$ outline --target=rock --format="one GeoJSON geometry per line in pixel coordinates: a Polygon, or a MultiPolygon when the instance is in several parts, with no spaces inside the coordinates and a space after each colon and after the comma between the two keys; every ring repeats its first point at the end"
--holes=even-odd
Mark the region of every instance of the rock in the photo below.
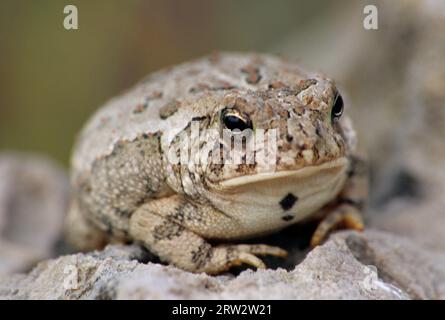
{"type": "Polygon", "coordinates": [[[0,280],[0,299],[7,299],[411,299],[445,299],[445,255],[433,254],[405,239],[382,232],[370,230],[364,233],[346,231],[335,234],[323,245],[310,252],[304,260],[291,271],[280,269],[274,270],[244,271],[236,277],[230,274],[214,277],[203,274],[192,274],[172,267],[154,263],[142,263],[137,260],[147,259],[147,254],[137,246],[109,245],[104,251],[64,256],[57,259],[41,262],[30,274],[5,277],[0,280]]]}
{"type": "MultiPolygon", "coordinates": [[[[403,235],[430,249],[445,252],[445,200],[443,195],[445,188],[445,172],[443,168],[445,161],[444,137],[445,133],[445,109],[443,103],[445,99],[445,66],[442,61],[445,54],[445,38],[441,28],[445,22],[445,2],[439,0],[423,1],[411,1],[402,6],[405,10],[409,7],[416,17],[410,24],[410,29],[405,29],[405,33],[411,37],[411,47],[406,64],[402,64],[403,78],[400,83],[401,97],[397,103],[402,116],[398,122],[402,124],[395,129],[396,136],[400,139],[395,150],[399,158],[392,168],[388,167],[385,176],[390,177],[392,172],[405,171],[410,179],[396,179],[395,187],[396,193],[406,193],[403,198],[394,197],[382,205],[370,214],[372,225],[380,229],[403,235]]],[[[383,194],[389,191],[384,189],[383,194]]],[[[386,182],[382,179],[382,185],[386,182]]]]}
{"type": "Polygon", "coordinates": [[[40,260],[54,256],[54,247],[60,236],[61,228],[66,209],[68,193],[68,179],[66,173],[50,160],[39,156],[15,153],[0,153],[0,274],[9,274],[15,272],[28,270],[40,260]]]}
{"type": "Polygon", "coordinates": [[[397,199],[392,201],[379,212],[372,212],[369,216],[369,225],[377,229],[388,232],[408,238],[418,244],[433,251],[437,251],[443,254],[445,251],[445,241],[444,237],[445,231],[445,199],[436,197],[435,201],[414,201],[406,199],[397,199]]]}

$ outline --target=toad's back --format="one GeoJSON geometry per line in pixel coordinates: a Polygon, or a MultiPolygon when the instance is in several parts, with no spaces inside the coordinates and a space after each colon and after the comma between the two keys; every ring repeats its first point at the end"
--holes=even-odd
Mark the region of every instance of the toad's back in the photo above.
{"type": "Polygon", "coordinates": [[[206,109],[192,103],[200,97],[205,96],[211,96],[217,99],[228,92],[236,92],[264,90],[272,86],[293,86],[311,76],[296,65],[278,57],[263,54],[215,53],[216,54],[154,73],[120,96],[112,99],[99,109],[86,125],[79,137],[72,158],[72,167],[74,175],[84,174],[90,170],[94,161],[110,154],[115,146],[120,141],[130,141],[142,134],[152,134],[158,132],[163,135],[167,144],[192,118],[205,115],[206,109]]]}

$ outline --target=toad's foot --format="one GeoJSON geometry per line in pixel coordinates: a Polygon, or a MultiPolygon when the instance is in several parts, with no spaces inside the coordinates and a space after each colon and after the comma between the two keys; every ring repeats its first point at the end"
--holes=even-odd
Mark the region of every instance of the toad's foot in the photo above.
{"type": "Polygon", "coordinates": [[[245,264],[261,269],[265,269],[266,265],[255,255],[270,255],[280,257],[286,257],[288,252],[280,248],[261,244],[257,245],[246,245],[242,244],[240,245],[226,245],[214,247],[212,249],[212,258],[206,266],[203,271],[210,274],[220,273],[221,272],[229,269],[234,266],[245,264]]]}
{"type": "Polygon", "coordinates": [[[364,228],[363,215],[368,192],[367,164],[363,157],[359,153],[350,156],[350,166],[348,172],[348,180],[344,188],[339,196],[333,204],[329,205],[323,209],[324,214],[324,218],[319,225],[313,235],[310,243],[312,248],[318,245],[328,236],[330,231],[339,228],[353,229],[361,232],[364,228]]]}
{"type": "MultiPolygon", "coordinates": [[[[258,268],[266,268],[265,264],[256,255],[269,255],[281,257],[285,257],[288,253],[281,248],[259,244],[249,245],[245,244],[212,246],[205,238],[196,231],[196,221],[189,218],[192,213],[188,210],[193,210],[194,217],[200,216],[201,221],[207,220],[203,206],[189,206],[179,197],[175,196],[168,199],[155,200],[140,207],[132,216],[130,222],[130,234],[135,240],[139,241],[152,252],[159,256],[161,260],[172,264],[184,270],[195,272],[205,272],[209,274],[218,274],[238,265],[245,264],[258,268]]],[[[209,225],[227,225],[231,223],[225,215],[220,215],[214,211],[210,213],[213,219],[209,225]]]]}
{"type": "Polygon", "coordinates": [[[331,231],[338,228],[342,228],[351,229],[359,231],[363,231],[364,227],[364,224],[361,212],[357,207],[352,204],[343,203],[338,206],[328,213],[318,226],[313,235],[310,242],[311,248],[321,244],[331,231]]]}

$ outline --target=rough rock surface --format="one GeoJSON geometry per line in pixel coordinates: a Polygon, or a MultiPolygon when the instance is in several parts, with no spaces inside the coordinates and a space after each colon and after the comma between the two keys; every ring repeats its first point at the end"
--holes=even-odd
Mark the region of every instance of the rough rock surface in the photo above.
{"type": "Polygon", "coordinates": [[[53,256],[54,247],[60,236],[61,226],[65,215],[68,193],[68,179],[66,173],[51,161],[39,156],[26,154],[5,152],[0,154],[0,275],[20,271],[28,270],[40,260],[53,256]]]}
{"type": "Polygon", "coordinates": [[[437,198],[433,201],[428,200],[424,202],[411,201],[404,199],[400,199],[394,200],[389,204],[380,212],[376,211],[369,215],[370,219],[369,224],[374,228],[408,238],[412,241],[430,250],[445,253],[445,235],[444,231],[445,225],[445,198],[437,198]]]}
{"type": "Polygon", "coordinates": [[[431,254],[407,240],[378,231],[368,231],[362,234],[348,231],[335,234],[328,242],[309,253],[305,260],[290,271],[282,269],[275,270],[243,271],[239,276],[227,275],[214,277],[203,274],[192,274],[172,267],[151,263],[141,263],[136,259],[146,259],[146,253],[136,246],[109,245],[104,251],[87,254],[79,254],[66,256],[40,263],[33,271],[26,275],[18,275],[0,280],[0,298],[5,299],[410,299],[445,299],[445,255],[431,254]]]}

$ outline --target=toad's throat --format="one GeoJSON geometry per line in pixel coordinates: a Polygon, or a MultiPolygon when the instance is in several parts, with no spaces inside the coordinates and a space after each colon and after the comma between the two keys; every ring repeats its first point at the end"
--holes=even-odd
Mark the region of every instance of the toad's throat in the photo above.
{"type": "Polygon", "coordinates": [[[220,182],[219,187],[225,192],[239,192],[246,188],[248,188],[255,185],[267,183],[286,183],[286,181],[297,183],[309,179],[314,180],[313,183],[317,183],[317,179],[321,183],[326,179],[337,177],[345,172],[348,164],[348,161],[346,157],[327,162],[317,166],[309,166],[295,170],[291,170],[260,173],[232,178],[224,181],[220,182]]]}
{"type": "MultiPolygon", "coordinates": [[[[347,178],[348,159],[344,157],[316,166],[311,166],[291,171],[281,171],[234,178],[221,182],[222,186],[220,190],[215,190],[212,200],[215,206],[226,212],[230,212],[231,217],[237,220],[243,232],[235,235],[239,237],[251,237],[255,235],[267,234],[310,217],[325,205],[334,199],[341,191],[347,178]]],[[[221,237],[229,239],[232,235],[228,234],[221,237]]]]}

